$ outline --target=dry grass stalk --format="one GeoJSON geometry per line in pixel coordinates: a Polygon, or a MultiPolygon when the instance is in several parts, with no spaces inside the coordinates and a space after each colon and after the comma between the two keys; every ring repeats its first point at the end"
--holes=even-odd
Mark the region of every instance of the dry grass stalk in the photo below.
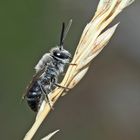
{"type": "Polygon", "coordinates": [[[53,137],[51,136],[53,136],[60,130],[57,130],[51,133],[45,137],[40,140],[51,140],[49,139],[53,137]]]}
{"type": "MultiPolygon", "coordinates": [[[[94,16],[91,21],[87,24],[83,32],[80,40],[71,63],[76,65],[70,65],[62,82],[61,81],[61,85],[66,87],[73,88],[83,77],[86,73],[92,60],[95,58],[106,45],[107,44],[114,33],[118,25],[118,24],[115,25],[104,32],[102,34],[102,32],[112,21],[123,9],[131,4],[134,0],[100,0],[97,10],[94,16]]],[[[50,111],[50,109],[49,104],[44,101],[37,115],[35,122],[32,127],[26,135],[24,139],[25,140],[31,140],[37,130],[50,111]]],[[[52,101],[53,106],[58,99],[58,98],[65,94],[65,93],[64,89],[60,88],[56,88],[50,95],[50,98],[52,101]]]]}

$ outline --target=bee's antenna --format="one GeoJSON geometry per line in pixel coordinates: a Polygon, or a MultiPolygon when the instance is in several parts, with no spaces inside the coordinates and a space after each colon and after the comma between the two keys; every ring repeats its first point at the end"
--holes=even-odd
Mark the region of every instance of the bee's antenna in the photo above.
{"type": "Polygon", "coordinates": [[[62,26],[62,28],[60,40],[60,49],[64,48],[63,47],[64,41],[70,28],[72,23],[72,19],[71,19],[68,24],[65,30],[65,23],[63,21],[62,26]]]}
{"type": "Polygon", "coordinates": [[[65,28],[65,23],[63,21],[62,26],[62,27],[60,39],[60,49],[62,49],[64,41],[63,43],[63,40],[65,28]]]}

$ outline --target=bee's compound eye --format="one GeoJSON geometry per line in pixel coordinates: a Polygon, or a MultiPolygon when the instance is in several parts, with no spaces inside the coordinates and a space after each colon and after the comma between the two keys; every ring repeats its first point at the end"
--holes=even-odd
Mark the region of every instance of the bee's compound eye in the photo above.
{"type": "Polygon", "coordinates": [[[61,56],[60,52],[55,51],[53,54],[54,56],[59,57],[61,56]]]}
{"type": "Polygon", "coordinates": [[[61,59],[69,59],[70,58],[70,54],[66,51],[57,51],[59,50],[53,52],[53,56],[61,59]]]}
{"type": "Polygon", "coordinates": [[[60,53],[56,53],[57,57],[58,56],[62,55],[60,53]]]}

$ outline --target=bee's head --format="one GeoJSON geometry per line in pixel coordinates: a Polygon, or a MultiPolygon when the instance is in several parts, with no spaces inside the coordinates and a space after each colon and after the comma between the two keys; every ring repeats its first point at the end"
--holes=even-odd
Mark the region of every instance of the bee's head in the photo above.
{"type": "Polygon", "coordinates": [[[58,60],[60,60],[65,63],[69,62],[70,58],[71,58],[71,54],[66,50],[63,48],[64,41],[69,30],[72,23],[72,20],[70,20],[68,25],[67,26],[65,30],[65,24],[63,21],[62,26],[62,27],[60,39],[60,43],[59,46],[58,46],[54,48],[50,51],[51,56],[58,60]]]}
{"type": "Polygon", "coordinates": [[[56,58],[57,60],[64,61],[69,61],[71,58],[71,54],[66,50],[62,48],[60,49],[59,45],[58,47],[53,48],[50,52],[52,57],[56,58]]]}

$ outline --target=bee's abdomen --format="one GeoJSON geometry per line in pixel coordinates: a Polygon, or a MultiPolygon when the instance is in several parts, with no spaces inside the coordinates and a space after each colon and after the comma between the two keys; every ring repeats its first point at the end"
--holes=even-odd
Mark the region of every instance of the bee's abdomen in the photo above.
{"type": "Polygon", "coordinates": [[[31,109],[35,112],[37,112],[39,107],[38,108],[38,103],[39,103],[36,99],[32,99],[28,98],[27,101],[28,104],[31,109]]]}
{"type": "Polygon", "coordinates": [[[29,92],[27,96],[26,95],[27,102],[29,106],[33,111],[37,112],[40,106],[40,102],[41,94],[36,92],[29,92]]]}

